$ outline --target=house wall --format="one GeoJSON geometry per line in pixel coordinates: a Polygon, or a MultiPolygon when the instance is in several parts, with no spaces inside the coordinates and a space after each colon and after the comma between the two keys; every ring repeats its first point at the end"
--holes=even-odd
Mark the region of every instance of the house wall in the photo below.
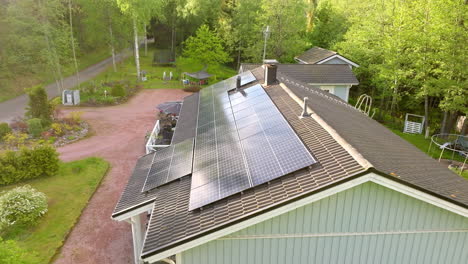
{"type": "Polygon", "coordinates": [[[461,216],[379,185],[368,182],[260,223],[227,236],[180,253],[181,264],[258,263],[273,264],[278,263],[464,263],[468,257],[468,218],[461,216]]]}
{"type": "Polygon", "coordinates": [[[331,93],[339,97],[345,101],[347,102],[349,97],[349,86],[343,85],[332,85],[326,86],[328,85],[323,85],[319,87],[323,90],[327,90],[331,93]]]}
{"type": "Polygon", "coordinates": [[[320,64],[348,64],[348,63],[344,61],[339,58],[334,58],[330,60],[322,63],[320,64]]]}

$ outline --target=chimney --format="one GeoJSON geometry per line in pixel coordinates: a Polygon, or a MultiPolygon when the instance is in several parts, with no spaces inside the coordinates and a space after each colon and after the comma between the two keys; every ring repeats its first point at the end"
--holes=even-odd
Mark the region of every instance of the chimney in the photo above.
{"type": "Polygon", "coordinates": [[[241,85],[241,76],[239,76],[241,75],[237,76],[236,81],[236,91],[238,91],[240,89],[241,85]]]}
{"type": "Polygon", "coordinates": [[[277,67],[278,61],[273,59],[268,59],[270,60],[264,60],[265,76],[264,74],[265,84],[267,86],[277,83],[277,67]]]}

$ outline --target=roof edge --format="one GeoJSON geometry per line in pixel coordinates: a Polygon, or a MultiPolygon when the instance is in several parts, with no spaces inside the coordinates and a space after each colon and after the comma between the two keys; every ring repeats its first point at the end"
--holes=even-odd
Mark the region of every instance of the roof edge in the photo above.
{"type": "MultiPolygon", "coordinates": [[[[442,207],[441,205],[429,201],[423,197],[416,197],[417,193],[412,195],[396,189],[386,183],[382,178],[401,185],[406,186],[414,190],[420,191],[428,195],[450,203],[462,209],[468,209],[468,205],[459,202],[437,194],[409,183],[398,178],[387,174],[374,168],[369,168],[369,169],[356,173],[336,182],[331,183],[320,188],[292,198],[292,199],[275,204],[261,210],[223,224],[199,234],[194,235],[167,245],[164,247],[154,250],[146,252],[142,252],[141,256],[144,260],[152,257],[171,249],[188,243],[189,242],[222,230],[250,219],[267,213],[294,203],[316,194],[328,191],[330,193],[325,193],[323,197],[315,197],[315,200],[311,201],[306,201],[305,204],[312,203],[316,201],[367,182],[372,182],[422,201],[429,203],[435,206],[442,207]],[[335,188],[345,184],[347,184],[343,189],[335,188]]],[[[468,210],[464,210],[461,212],[455,212],[447,208],[442,208],[455,213],[468,215],[468,210]]],[[[254,223],[239,227],[241,229],[253,225],[254,223]]],[[[297,207],[303,206],[302,204],[296,203],[297,207]]],[[[288,211],[277,213],[279,215],[288,211]]],[[[170,255],[174,252],[170,252],[168,254],[170,255]]],[[[258,222],[268,220],[265,219],[258,222]]]]}
{"type": "Polygon", "coordinates": [[[297,196],[285,201],[280,202],[267,207],[259,211],[256,211],[245,215],[240,218],[229,221],[206,231],[202,233],[196,234],[174,242],[169,244],[164,247],[146,252],[142,252],[141,255],[142,258],[148,258],[152,256],[175,247],[186,243],[190,241],[207,235],[217,231],[221,230],[250,218],[261,215],[265,213],[302,199],[309,196],[337,186],[367,174],[371,171],[367,170],[363,170],[344,178],[339,181],[330,183],[330,184],[322,186],[321,188],[310,191],[297,196]]]}

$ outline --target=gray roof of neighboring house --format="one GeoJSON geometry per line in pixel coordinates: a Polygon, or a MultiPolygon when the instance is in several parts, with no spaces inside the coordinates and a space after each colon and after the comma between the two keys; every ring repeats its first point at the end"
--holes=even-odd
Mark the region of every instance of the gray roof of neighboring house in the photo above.
{"type": "Polygon", "coordinates": [[[278,70],[283,73],[295,79],[308,84],[314,84],[318,85],[323,84],[342,84],[355,85],[360,84],[349,66],[349,65],[344,64],[281,64],[278,66],[278,70]]]}
{"type": "Polygon", "coordinates": [[[306,62],[310,64],[314,64],[332,56],[337,54],[336,52],[325,49],[318,47],[312,47],[312,48],[306,51],[302,54],[296,57],[298,59],[302,61],[306,62]]]}
{"type": "MultiPolygon", "coordinates": [[[[267,184],[260,185],[205,206],[202,210],[189,211],[191,176],[184,177],[155,189],[148,194],[142,194],[141,190],[146,176],[150,154],[140,159],[116,209],[113,216],[120,214],[125,206],[148,201],[153,203],[153,211],[144,244],[142,256],[147,257],[230,225],[309,195],[352,179],[368,172],[321,125],[311,118],[300,119],[301,106],[288,95],[280,85],[272,85],[265,89],[278,108],[319,163],[312,166],[276,179],[267,184]]],[[[309,107],[367,160],[375,167],[377,173],[385,172],[387,177],[468,208],[468,182],[453,173],[381,125],[344,102],[319,89],[311,87],[284,74],[280,69],[277,78],[299,97],[309,96],[309,107]]],[[[259,67],[252,71],[259,83],[263,83],[263,69],[259,67]]]]}
{"type": "MultiPolygon", "coordinates": [[[[283,73],[293,78],[308,84],[321,85],[343,84],[344,85],[357,85],[359,83],[351,68],[346,64],[278,64],[278,70],[283,73]]],[[[245,71],[250,71],[261,66],[261,64],[241,64],[242,70],[245,71]]]]}

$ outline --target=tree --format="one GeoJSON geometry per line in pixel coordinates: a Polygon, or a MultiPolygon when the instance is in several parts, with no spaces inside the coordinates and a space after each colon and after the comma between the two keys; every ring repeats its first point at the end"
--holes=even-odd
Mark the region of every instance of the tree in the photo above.
{"type": "Polygon", "coordinates": [[[192,36],[187,39],[184,44],[185,47],[183,52],[184,56],[192,59],[207,66],[216,66],[230,61],[229,55],[225,52],[223,47],[221,38],[214,32],[210,30],[207,25],[202,25],[197,31],[195,36],[192,36]]]}
{"type": "Polygon", "coordinates": [[[28,109],[26,114],[31,118],[38,118],[42,120],[46,125],[50,124],[52,112],[52,108],[49,104],[47,94],[43,86],[35,86],[28,91],[29,98],[28,109]]]}
{"type": "Polygon", "coordinates": [[[335,8],[332,4],[328,2],[324,2],[318,6],[315,12],[314,28],[310,34],[310,40],[313,46],[318,46],[327,49],[333,49],[335,44],[343,40],[343,37],[346,32],[348,28],[348,22],[345,16],[335,8]]]}
{"type": "Polygon", "coordinates": [[[154,10],[161,6],[161,1],[152,0],[152,1],[126,0],[116,0],[117,5],[121,10],[125,14],[129,15],[132,20],[133,33],[134,45],[134,50],[135,62],[137,74],[137,80],[141,79],[140,63],[139,44],[138,33],[139,23],[147,24],[150,20],[154,12],[154,10]]]}

